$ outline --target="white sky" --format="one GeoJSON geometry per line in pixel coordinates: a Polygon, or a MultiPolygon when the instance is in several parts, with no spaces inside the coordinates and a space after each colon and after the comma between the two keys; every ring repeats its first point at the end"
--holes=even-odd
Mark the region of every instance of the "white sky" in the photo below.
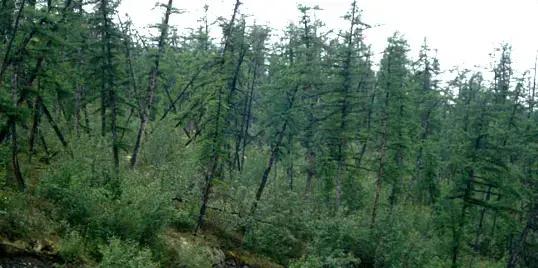
{"type": "MultiPolygon", "coordinates": [[[[374,51],[380,53],[386,44],[386,39],[397,30],[404,34],[408,41],[412,50],[411,57],[416,57],[424,38],[427,37],[431,48],[437,49],[440,62],[443,69],[448,69],[454,66],[471,67],[475,65],[487,66],[490,61],[489,55],[499,43],[506,41],[512,43],[514,68],[522,71],[533,67],[538,44],[538,0],[358,0],[358,5],[363,11],[363,22],[373,25],[378,24],[382,25],[366,32],[367,42],[373,45],[374,51]]],[[[241,13],[251,14],[258,24],[267,24],[276,29],[274,33],[278,33],[291,21],[297,21],[299,17],[296,7],[298,3],[308,5],[319,5],[323,10],[317,12],[317,17],[326,23],[327,27],[335,29],[348,28],[342,17],[350,8],[351,0],[242,0],[241,13]]],[[[236,0],[174,0],[174,7],[186,11],[172,16],[171,23],[180,29],[198,26],[197,20],[202,17],[204,3],[209,5],[210,22],[220,15],[229,20],[236,0]]],[[[123,0],[120,9],[121,16],[128,12],[137,28],[162,20],[162,10],[153,10],[156,0],[123,0]]],[[[214,35],[219,33],[216,29],[214,35]]]]}

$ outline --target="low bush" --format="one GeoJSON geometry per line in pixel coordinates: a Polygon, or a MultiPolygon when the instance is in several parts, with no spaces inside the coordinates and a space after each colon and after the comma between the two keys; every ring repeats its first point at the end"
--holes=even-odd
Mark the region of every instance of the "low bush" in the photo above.
{"type": "Polygon", "coordinates": [[[137,268],[155,268],[160,266],[152,260],[152,254],[150,250],[145,248],[141,248],[134,242],[128,242],[117,239],[112,239],[109,244],[100,247],[100,251],[102,255],[102,259],[99,267],[104,268],[124,268],[128,267],[137,268]]]}

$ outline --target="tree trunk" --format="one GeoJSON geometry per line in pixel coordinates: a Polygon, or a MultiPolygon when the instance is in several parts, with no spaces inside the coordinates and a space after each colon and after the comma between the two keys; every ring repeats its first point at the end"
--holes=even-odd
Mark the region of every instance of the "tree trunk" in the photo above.
{"type": "MultiPolygon", "coordinates": [[[[197,235],[202,226],[205,215],[210,192],[213,184],[213,179],[221,176],[222,170],[222,165],[220,165],[221,141],[220,121],[223,112],[222,87],[219,86],[217,90],[217,102],[218,100],[216,116],[215,131],[212,138],[210,164],[210,173],[206,175],[206,183],[199,215],[197,225],[194,231],[194,235],[197,235]]],[[[234,22],[238,11],[239,5],[241,4],[239,0],[237,0],[235,5],[233,14],[229,26],[228,32],[225,38],[225,45],[222,52],[222,58],[221,62],[222,64],[226,63],[226,56],[234,22]]]]}
{"type": "Polygon", "coordinates": [[[25,3],[25,0],[21,0],[20,7],[18,11],[11,37],[8,44],[2,61],[2,65],[0,68],[0,89],[2,88],[3,78],[3,76],[8,67],[11,62],[9,59],[10,52],[13,46],[13,43],[17,33],[19,22],[23,12],[25,3]]]}
{"type": "Polygon", "coordinates": [[[82,96],[82,99],[81,99],[83,103],[82,106],[82,110],[84,115],[86,132],[89,136],[91,133],[91,131],[89,118],[87,110],[87,106],[85,102],[86,98],[86,95],[85,90],[83,87],[81,92],[82,96]]]}
{"type": "Polygon", "coordinates": [[[236,154],[238,154],[237,150],[239,150],[239,143],[242,142],[241,155],[239,156],[240,160],[240,163],[238,163],[238,170],[240,171],[243,169],[247,142],[248,132],[251,116],[251,112],[253,95],[255,87],[257,81],[258,69],[258,65],[256,61],[253,71],[253,76],[252,81],[250,85],[248,94],[246,96],[245,100],[245,104],[243,114],[243,120],[242,124],[241,129],[240,139],[236,145],[236,154]]]}
{"type": "MultiPolygon", "coordinates": [[[[20,192],[24,192],[25,188],[25,183],[20,167],[18,156],[17,132],[16,127],[16,123],[17,125],[16,119],[13,114],[8,117],[8,124],[10,127],[12,146],[12,161],[13,174],[15,178],[20,192]]],[[[13,102],[15,105],[17,101],[17,97],[19,89],[19,77],[17,72],[18,70],[14,66],[12,77],[11,75],[12,93],[13,102]]]]}
{"type": "MultiPolygon", "coordinates": [[[[33,83],[37,77],[37,75],[41,68],[44,60],[44,56],[42,54],[37,60],[35,69],[32,71],[30,77],[26,83],[26,88],[31,88],[33,84],[33,83]]],[[[9,119],[7,123],[7,124],[1,128],[0,129],[0,143],[2,143],[6,137],[11,128],[9,119]]],[[[26,101],[28,96],[28,92],[26,90],[22,90],[19,95],[18,100],[15,101],[15,106],[19,107],[26,101]]],[[[3,80],[1,79],[0,79],[1,82],[3,80]]]]}
{"type": "Polygon", "coordinates": [[[515,268],[519,258],[520,253],[523,249],[524,243],[528,234],[530,230],[535,228],[536,223],[538,219],[538,205],[534,204],[534,207],[528,217],[527,222],[525,226],[522,230],[519,237],[518,241],[512,246],[512,252],[508,263],[506,268],[515,268]]]}
{"type": "Polygon", "coordinates": [[[286,173],[288,178],[289,188],[292,192],[294,188],[294,173],[293,175],[294,169],[294,159],[292,153],[293,152],[293,148],[292,135],[290,134],[288,134],[288,161],[290,162],[287,168],[286,169],[286,173]]]}
{"type": "Polygon", "coordinates": [[[346,161],[347,131],[347,118],[349,113],[348,100],[351,87],[351,66],[352,60],[353,36],[355,25],[356,1],[353,1],[352,6],[352,12],[350,29],[347,38],[347,48],[346,57],[343,63],[343,85],[342,100],[340,124],[338,151],[338,166],[336,186],[336,212],[340,211],[342,202],[342,174],[344,171],[344,165],[346,161]]]}
{"type": "Polygon", "coordinates": [[[533,113],[534,113],[535,96],[536,86],[538,58],[538,55],[535,59],[534,72],[533,80],[533,84],[531,90],[531,94],[530,94],[528,103],[529,107],[527,117],[527,119],[530,119],[532,114],[533,113]]]}
{"type": "Polygon", "coordinates": [[[429,110],[424,113],[423,122],[422,120],[423,131],[421,137],[418,154],[416,159],[412,177],[410,182],[409,185],[408,194],[408,198],[411,194],[411,191],[413,187],[414,183],[417,179],[419,175],[420,169],[422,164],[423,148],[426,140],[428,136],[429,128],[429,124],[430,112],[429,110]]]}
{"type": "Polygon", "coordinates": [[[75,91],[75,108],[74,125],[75,133],[77,138],[80,138],[80,127],[79,127],[81,119],[80,109],[81,105],[81,89],[82,85],[81,84],[77,82],[76,88],[75,91]]]}
{"type": "MultiPolygon", "coordinates": [[[[305,188],[305,197],[309,197],[311,193],[311,188],[313,176],[315,175],[314,166],[314,154],[309,146],[307,154],[307,165],[308,165],[306,173],[307,173],[306,183],[305,188]]],[[[306,142],[310,143],[310,140],[306,142]]]]}
{"type": "Polygon", "coordinates": [[[454,230],[453,233],[452,259],[452,268],[458,268],[458,257],[460,249],[461,242],[461,238],[463,233],[463,229],[465,224],[465,214],[467,213],[467,209],[469,205],[468,201],[470,197],[472,189],[472,183],[474,176],[474,170],[472,167],[469,173],[469,177],[466,188],[464,193],[463,200],[462,209],[458,225],[454,230]]]}
{"type": "MultiPolygon", "coordinates": [[[[80,134],[81,114],[81,106],[83,87],[82,83],[78,81],[76,81],[75,96],[75,108],[74,125],[75,133],[77,138],[80,138],[80,134]]],[[[82,49],[79,48],[78,51],[78,68],[77,66],[79,76],[83,74],[82,73],[80,69],[80,65],[81,66],[84,64],[82,56],[82,49]]]]}
{"type": "MultiPolygon", "coordinates": [[[[478,250],[479,246],[479,239],[482,231],[484,220],[487,210],[485,207],[481,210],[479,224],[475,240],[474,246],[475,250],[478,250]]],[[[489,201],[491,195],[492,187],[493,186],[489,185],[488,188],[485,199],[486,202],[489,201]]]]}
{"type": "Polygon", "coordinates": [[[30,132],[29,141],[29,161],[30,163],[33,155],[35,140],[38,130],[39,123],[41,115],[40,112],[41,109],[39,101],[37,97],[34,100],[32,109],[33,111],[33,120],[32,127],[30,132]]]}
{"type": "Polygon", "coordinates": [[[277,139],[276,143],[271,150],[271,154],[267,165],[262,176],[262,180],[256,193],[255,199],[251,207],[250,214],[252,216],[254,215],[258,204],[260,200],[269,177],[269,175],[273,165],[276,161],[278,152],[279,152],[287,126],[288,122],[286,119],[281,129],[277,139]]]}
{"type": "Polygon", "coordinates": [[[117,113],[116,102],[116,96],[114,90],[109,90],[110,109],[111,115],[111,125],[112,137],[113,147],[112,145],[113,152],[114,166],[117,170],[118,169],[120,165],[119,160],[119,148],[117,130],[117,121],[116,123],[117,116],[116,111],[117,113]]]}
{"type": "Polygon", "coordinates": [[[148,123],[150,113],[152,106],[153,100],[157,86],[159,71],[160,58],[164,53],[164,48],[166,39],[168,32],[168,28],[169,18],[172,11],[172,6],[173,0],[169,0],[166,9],[165,17],[163,23],[159,40],[158,47],[158,53],[155,59],[151,74],[150,75],[150,81],[144,109],[142,109],[142,114],[140,127],[139,129],[136,142],[131,159],[131,166],[132,168],[136,167],[138,160],[142,144],[143,137],[148,123]]]}
{"type": "Polygon", "coordinates": [[[16,128],[16,124],[13,120],[13,122],[11,122],[11,129],[12,151],[12,165],[15,178],[20,192],[24,192],[25,188],[26,188],[24,179],[22,175],[19,163],[18,155],[17,136],[16,128]]]}
{"type": "MultiPolygon", "coordinates": [[[[101,107],[100,111],[101,119],[101,136],[105,138],[106,132],[106,110],[108,101],[107,98],[107,91],[106,82],[103,81],[101,87],[101,93],[100,91],[101,97],[101,107]]],[[[102,74],[102,79],[105,79],[106,75],[104,70],[103,68],[101,76],[102,74]]]]}
{"type": "Polygon", "coordinates": [[[357,168],[360,168],[366,151],[367,149],[368,142],[370,138],[369,138],[371,127],[371,119],[373,111],[373,105],[375,101],[375,90],[371,95],[369,103],[366,125],[367,125],[366,131],[367,135],[362,146],[359,157],[360,158],[356,159],[356,164],[357,168]]]}
{"type": "Polygon", "coordinates": [[[44,104],[42,98],[39,96],[37,96],[37,98],[44,113],[52,127],[55,132],[56,135],[63,146],[63,147],[67,148],[68,146],[68,144],[64,137],[59,128],[55,122],[50,112],[44,104]]]}
{"type": "Polygon", "coordinates": [[[372,215],[371,226],[374,227],[376,222],[376,220],[382,188],[382,186],[384,175],[384,168],[386,157],[387,146],[388,124],[388,119],[389,113],[388,115],[389,103],[389,94],[387,91],[385,98],[385,104],[382,122],[382,132],[380,154],[380,162],[378,172],[378,177],[376,185],[376,193],[372,215]]]}

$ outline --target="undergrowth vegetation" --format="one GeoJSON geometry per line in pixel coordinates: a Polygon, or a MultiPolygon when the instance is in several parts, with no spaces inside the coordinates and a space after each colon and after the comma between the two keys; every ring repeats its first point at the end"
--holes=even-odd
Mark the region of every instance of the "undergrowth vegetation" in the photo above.
{"type": "Polygon", "coordinates": [[[350,0],[350,8],[341,18],[346,27],[330,30],[320,18],[321,7],[297,5],[297,19],[281,30],[258,24],[244,10],[242,0],[230,0],[231,18],[215,17],[209,6],[202,7],[198,27],[188,28],[172,24],[187,1],[167,1],[156,5],[155,12],[162,12],[162,22],[146,29],[118,11],[120,0],[1,0],[0,7],[0,266],[29,258],[60,267],[266,267],[321,268],[354,267],[536,267],[538,202],[538,112],[536,108],[537,68],[518,71],[513,68],[509,43],[497,47],[486,70],[444,69],[426,39],[415,56],[401,32],[393,33],[380,53],[366,42],[373,26],[363,20],[360,1],[350,0]]]}

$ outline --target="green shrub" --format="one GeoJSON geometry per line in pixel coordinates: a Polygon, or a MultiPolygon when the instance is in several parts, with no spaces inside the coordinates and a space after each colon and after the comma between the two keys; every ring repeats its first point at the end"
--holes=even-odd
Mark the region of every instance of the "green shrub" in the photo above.
{"type": "Polygon", "coordinates": [[[96,216],[101,214],[103,209],[102,205],[109,202],[109,193],[97,180],[97,176],[90,171],[88,167],[84,167],[82,161],[78,164],[70,161],[64,164],[59,164],[54,168],[55,172],[41,179],[37,193],[41,196],[50,200],[61,208],[61,215],[58,216],[65,219],[71,224],[76,225],[86,225],[93,221],[96,216]]]}
{"type": "Polygon", "coordinates": [[[174,216],[172,220],[172,226],[176,229],[180,231],[185,231],[192,230],[196,227],[196,222],[195,217],[192,216],[190,212],[184,211],[177,211],[174,215],[174,216]]]}
{"type": "Polygon", "coordinates": [[[159,181],[135,172],[127,171],[120,177],[110,176],[105,172],[93,172],[91,166],[84,163],[84,159],[62,162],[58,164],[54,173],[42,179],[38,189],[38,194],[56,204],[61,212],[57,215],[59,219],[64,219],[72,226],[79,229],[89,239],[98,239],[103,242],[110,237],[114,236],[127,240],[132,240],[147,244],[155,238],[171,220],[174,212],[171,200],[171,195],[161,189],[159,181]]]}
{"type": "Polygon", "coordinates": [[[322,257],[312,256],[304,257],[300,259],[292,261],[289,266],[291,268],[321,268],[319,267],[328,268],[346,268],[359,267],[360,262],[361,261],[349,254],[346,254],[342,252],[332,256],[326,257],[322,257]]]}
{"type": "Polygon", "coordinates": [[[362,221],[364,220],[360,217],[352,216],[342,217],[328,217],[314,222],[313,233],[313,237],[308,246],[308,256],[307,261],[317,260],[324,265],[330,265],[326,267],[337,267],[339,266],[329,266],[336,263],[344,264],[367,263],[373,263],[374,257],[374,249],[372,246],[371,231],[362,221]]]}
{"type": "Polygon", "coordinates": [[[23,193],[6,191],[0,190],[0,235],[13,240],[21,239],[25,240],[37,237],[43,237],[53,235],[58,227],[57,223],[53,221],[46,215],[45,211],[49,209],[50,204],[41,199],[23,193]]]}
{"type": "Polygon", "coordinates": [[[99,249],[102,255],[102,259],[99,267],[106,268],[148,268],[159,267],[152,259],[152,255],[150,250],[145,248],[139,248],[137,244],[133,242],[127,242],[116,239],[112,239],[108,245],[99,247],[99,249]]]}
{"type": "Polygon", "coordinates": [[[111,201],[111,210],[105,212],[102,216],[103,227],[113,235],[118,236],[124,239],[132,239],[147,244],[151,242],[170,222],[174,214],[173,208],[171,204],[171,195],[163,192],[159,186],[159,182],[148,179],[135,176],[128,177],[126,176],[121,183],[122,194],[118,200],[111,201]]]}
{"type": "Polygon", "coordinates": [[[219,253],[211,248],[198,243],[192,239],[188,239],[180,234],[178,233],[171,232],[166,235],[161,235],[157,243],[153,248],[154,256],[162,263],[164,267],[193,268],[198,268],[213,267],[214,264],[221,263],[224,258],[223,253],[219,253]]]}
{"type": "Polygon", "coordinates": [[[71,231],[66,234],[63,238],[60,247],[59,254],[65,262],[72,264],[79,264],[85,261],[85,257],[87,256],[87,246],[86,242],[82,236],[76,231],[71,231]]]}
{"type": "Polygon", "coordinates": [[[297,239],[291,231],[287,228],[276,224],[258,223],[254,223],[244,238],[244,244],[246,248],[254,252],[266,255],[276,260],[280,263],[286,263],[291,259],[298,258],[302,252],[302,246],[301,241],[297,239]]]}
{"type": "Polygon", "coordinates": [[[427,225],[431,220],[429,216],[429,210],[424,211],[418,207],[413,209],[403,206],[394,207],[392,215],[386,215],[386,217],[381,217],[374,228],[375,246],[375,256],[376,266],[381,267],[427,267],[432,260],[438,256],[439,240],[434,236],[432,228],[427,225]]]}

